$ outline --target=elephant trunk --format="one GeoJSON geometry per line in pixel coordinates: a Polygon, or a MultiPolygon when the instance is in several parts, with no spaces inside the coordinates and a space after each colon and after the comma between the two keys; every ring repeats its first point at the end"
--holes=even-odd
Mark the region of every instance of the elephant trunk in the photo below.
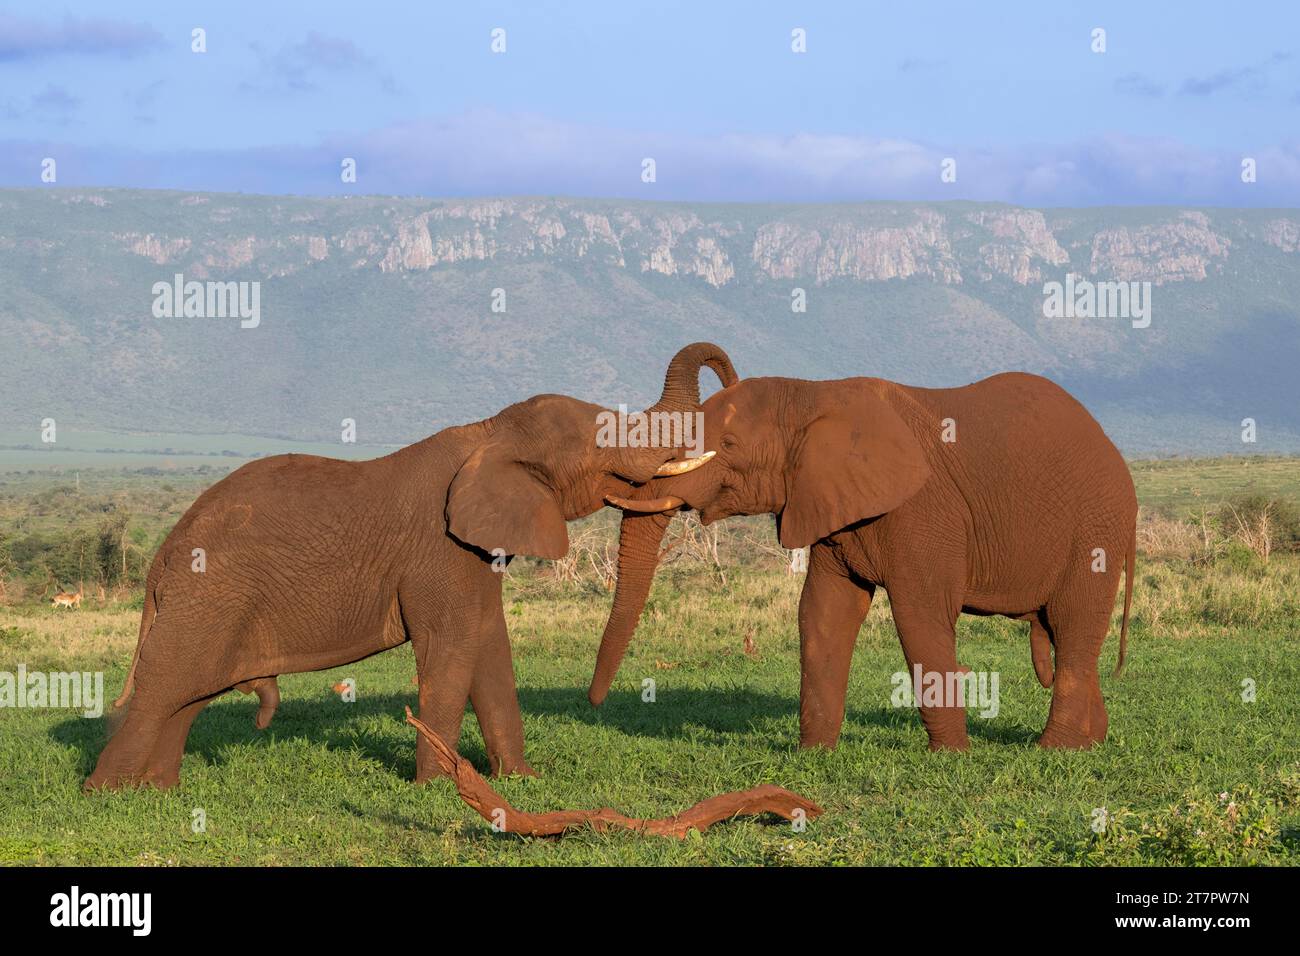
{"type": "MultiPolygon", "coordinates": [[[[589,701],[597,707],[605,699],[635,630],[647,599],[658,562],[661,542],[680,500],[666,498],[651,504],[667,509],[657,513],[637,513],[637,509],[625,510],[621,521],[616,590],[612,607],[602,638],[595,671],[589,690],[589,701]]],[[[686,346],[675,355],[668,367],[661,399],[647,411],[693,413],[700,410],[699,372],[706,365],[715,371],[724,389],[736,383],[738,378],[730,359],[720,347],[711,343],[701,342],[686,346]]],[[[684,473],[688,468],[674,466],[662,473],[684,473]]]]}
{"type": "MultiPolygon", "coordinates": [[[[699,372],[705,366],[712,367],[724,388],[734,384],[738,379],[729,357],[719,346],[704,341],[684,347],[676,354],[668,367],[660,400],[644,411],[646,415],[664,412],[688,414],[700,411],[699,372]]],[[[666,464],[662,462],[662,447],[620,449],[619,474],[641,474],[647,466],[663,466],[656,474],[667,475],[686,472],[714,456],[707,453],[696,459],[666,464]]]]}
{"type": "Polygon", "coordinates": [[[599,706],[605,699],[634,633],[648,596],[658,562],[661,542],[675,512],[640,514],[628,512],[622,516],[617,564],[617,583],[611,611],[604,630],[588,697],[593,706],[599,706]]]}
{"type": "Polygon", "coordinates": [[[697,411],[700,406],[699,374],[702,367],[707,366],[714,370],[724,388],[734,384],[738,379],[729,357],[719,346],[704,341],[684,347],[676,354],[668,366],[661,400],[650,410],[655,411],[697,411]]]}

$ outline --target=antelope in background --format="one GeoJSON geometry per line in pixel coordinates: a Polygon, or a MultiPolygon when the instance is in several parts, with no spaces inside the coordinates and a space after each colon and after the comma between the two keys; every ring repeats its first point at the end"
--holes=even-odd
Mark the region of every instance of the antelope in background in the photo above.
{"type": "Polygon", "coordinates": [[[67,608],[79,607],[82,599],[82,594],[81,585],[79,585],[79,589],[76,593],[61,591],[55,594],[51,603],[51,607],[69,607],[67,608]]]}

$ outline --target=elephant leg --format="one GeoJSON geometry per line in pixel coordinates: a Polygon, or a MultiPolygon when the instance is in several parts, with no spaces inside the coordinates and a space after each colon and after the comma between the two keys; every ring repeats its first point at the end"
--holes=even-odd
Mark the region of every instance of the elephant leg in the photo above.
{"type": "Polygon", "coordinates": [[[137,691],[135,697],[127,706],[127,714],[101,753],[94,770],[84,783],[85,790],[106,789],[117,789],[124,786],[137,786],[143,783],[155,746],[174,712],[174,708],[154,706],[137,691]]]}
{"type": "Polygon", "coordinates": [[[507,627],[502,606],[498,601],[485,616],[485,640],[470,688],[470,701],[481,729],[493,774],[499,776],[514,774],[537,776],[525,759],[523,726],[520,712],[507,627]]]}
{"type": "Polygon", "coordinates": [[[137,690],[135,698],[128,704],[125,718],[104,749],[91,776],[85,782],[85,789],[117,789],[124,786],[151,785],[160,789],[168,789],[179,783],[180,768],[188,735],[196,716],[216,695],[209,695],[178,707],[171,705],[155,706],[137,690]]]}
{"type": "MultiPolygon", "coordinates": [[[[464,595],[457,605],[425,610],[415,602],[403,602],[402,607],[415,653],[419,686],[419,717],[454,751],[458,745],[464,714],[481,648],[481,604],[477,594],[464,595]]],[[[417,740],[415,783],[421,783],[443,775],[432,747],[421,735],[417,740]]]]}
{"type": "Polygon", "coordinates": [[[854,581],[845,570],[834,566],[834,560],[823,546],[814,546],[800,602],[798,616],[800,632],[801,668],[800,707],[800,747],[836,748],[843,720],[851,660],[860,627],[870,608],[874,587],[854,581]]]}
{"type": "Polygon", "coordinates": [[[1098,671],[1099,656],[1109,630],[1122,564],[1115,561],[1097,567],[1098,554],[1123,555],[1125,547],[1113,545],[1116,540],[1126,540],[1127,530],[1122,535],[1107,527],[1097,527],[1081,535],[1077,549],[1085,556],[1046,605],[1046,623],[1054,640],[1056,655],[1056,671],[1048,722],[1039,742],[1044,747],[1085,748],[1104,739],[1108,728],[1108,718],[1101,692],[1098,671]],[[1093,549],[1097,542],[1110,547],[1093,549]]]}
{"type": "Polygon", "coordinates": [[[1064,609],[1048,604],[1048,619],[1056,643],[1056,670],[1048,722],[1039,742],[1042,747],[1085,748],[1106,738],[1108,718],[1101,692],[1098,671],[1098,657],[1109,628],[1110,618],[1109,609],[1085,612],[1068,607],[1064,609]]]}
{"type": "Polygon", "coordinates": [[[187,704],[171,716],[164,724],[151,753],[143,775],[143,781],[151,784],[160,789],[166,789],[176,785],[179,781],[180,767],[188,734],[197,715],[213,699],[209,697],[187,704]]]}
{"type": "MultiPolygon", "coordinates": [[[[419,695],[421,721],[431,728],[454,751],[458,746],[465,708],[468,701],[474,663],[448,655],[435,655],[433,664],[421,669],[419,695]]],[[[416,769],[415,783],[422,783],[444,775],[439,765],[432,747],[421,737],[417,742],[416,769]]]]}
{"type": "Polygon", "coordinates": [[[909,669],[909,677],[914,677],[917,668],[921,668],[922,684],[921,717],[929,738],[929,750],[943,749],[968,750],[965,707],[943,694],[939,704],[927,703],[924,695],[927,675],[937,675],[944,689],[952,686],[966,670],[959,665],[956,656],[955,622],[960,609],[960,599],[954,602],[941,599],[919,601],[890,592],[895,624],[909,669]]]}
{"type": "Polygon", "coordinates": [[[167,772],[174,761],[177,776],[186,733],[197,709],[182,723],[178,715],[193,702],[210,698],[213,692],[198,685],[203,677],[193,664],[202,658],[202,648],[178,640],[192,633],[208,633],[205,629],[186,621],[167,631],[156,624],[137,662],[133,694],[126,706],[125,716],[101,753],[95,769],[85,783],[85,789],[113,789],[150,783],[160,784],[174,776],[167,772]],[[154,762],[155,750],[160,758],[154,762]]]}

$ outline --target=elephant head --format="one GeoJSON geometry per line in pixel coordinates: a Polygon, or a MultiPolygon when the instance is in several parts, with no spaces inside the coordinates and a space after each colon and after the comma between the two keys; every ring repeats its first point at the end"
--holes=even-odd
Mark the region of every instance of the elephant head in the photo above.
{"type": "Polygon", "coordinates": [[[610,496],[609,503],[623,510],[617,588],[613,606],[603,636],[588,698],[596,706],[604,700],[634,632],[649,591],[661,540],[673,513],[682,508],[696,509],[703,524],[733,515],[776,514],[780,544],[789,549],[802,548],[851,525],[891,511],[916,493],[931,475],[920,444],[892,399],[889,383],[865,378],[823,382],[778,378],[755,378],[727,384],[701,405],[706,446],[716,453],[707,467],[688,474],[659,476],[629,497],[610,496]]]}
{"type": "MultiPolygon", "coordinates": [[[[565,523],[600,510],[609,496],[630,495],[657,476],[684,475],[708,462],[707,455],[673,462],[678,450],[670,444],[611,441],[607,421],[616,414],[593,404],[558,395],[540,395],[508,408],[481,425],[485,436],[455,474],[448,491],[446,505],[447,528],[457,540],[491,554],[523,554],[555,559],[569,550],[565,523]]],[[[715,346],[699,342],[682,350],[671,364],[660,400],[640,415],[649,419],[658,413],[694,414],[699,408],[698,378],[701,366],[712,366],[725,384],[736,379],[726,355],[715,346]]],[[[616,439],[627,430],[613,430],[616,439]]]]}

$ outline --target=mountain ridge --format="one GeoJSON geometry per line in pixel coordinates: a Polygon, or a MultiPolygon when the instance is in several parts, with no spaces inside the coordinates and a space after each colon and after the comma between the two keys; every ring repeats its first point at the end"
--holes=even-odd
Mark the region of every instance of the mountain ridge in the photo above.
{"type": "Polygon", "coordinates": [[[342,418],[354,418],[366,441],[407,443],[447,425],[483,417],[536,392],[562,392],[609,406],[652,402],[668,358],[686,342],[709,338],[728,349],[742,375],[780,374],[819,378],[869,374],[918,385],[959,385],[1009,368],[1046,374],[1078,395],[1128,454],[1215,454],[1300,451],[1300,412],[1292,383],[1300,360],[1300,211],[1187,207],[1026,208],[997,203],[716,204],[536,197],[437,200],[414,197],[315,198],[117,189],[0,190],[0,336],[10,353],[0,394],[0,425],[30,425],[48,416],[86,428],[284,435],[310,441],[336,435],[342,418]],[[1044,283],[1064,281],[1068,272],[1092,282],[1151,282],[1152,322],[1140,330],[1124,317],[1070,320],[1043,317],[1044,283]],[[152,289],[179,273],[189,282],[260,282],[261,320],[255,329],[228,318],[155,318],[152,289]],[[1258,421],[1258,443],[1241,443],[1244,418],[1258,421]]]}

